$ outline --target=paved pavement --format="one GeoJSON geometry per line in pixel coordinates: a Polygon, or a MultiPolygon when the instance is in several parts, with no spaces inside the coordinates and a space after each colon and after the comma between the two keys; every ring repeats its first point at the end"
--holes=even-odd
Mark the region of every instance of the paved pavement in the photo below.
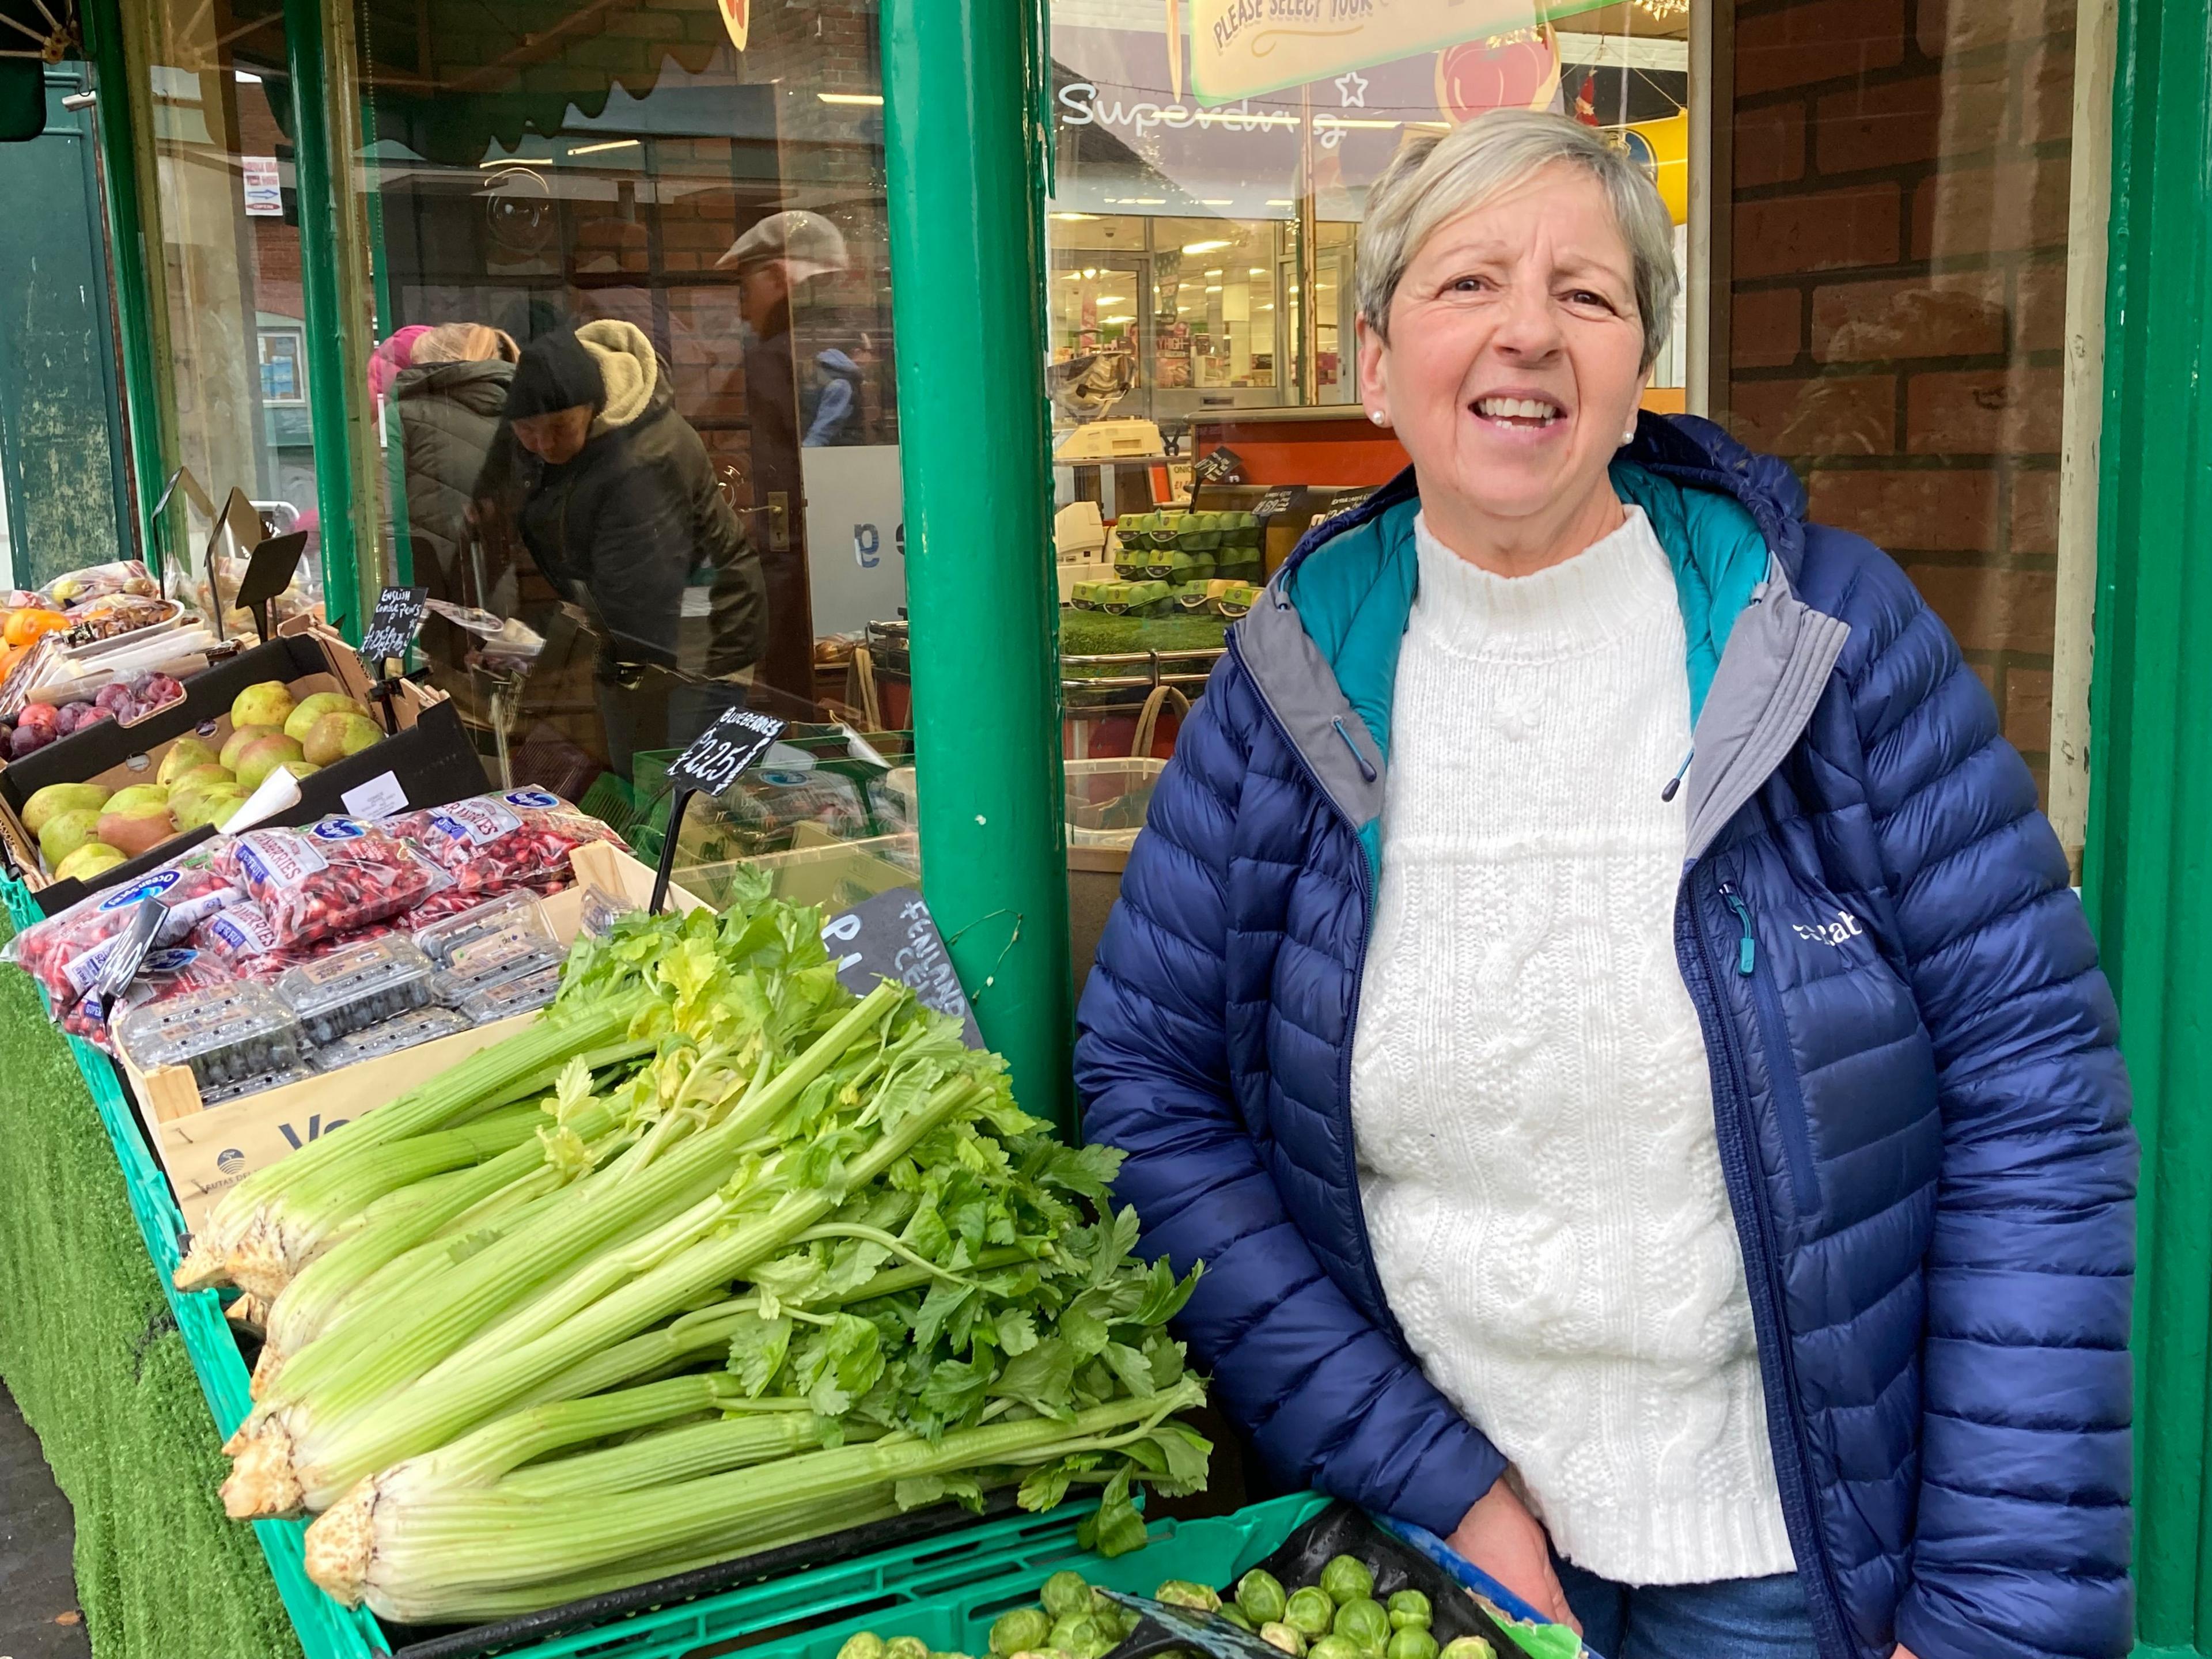
{"type": "Polygon", "coordinates": [[[72,1569],[73,1524],[70,1507],[54,1485],[35,1438],[20,1418],[11,1396],[0,1386],[0,1659],[88,1659],[90,1645],[77,1606],[72,1569]]]}

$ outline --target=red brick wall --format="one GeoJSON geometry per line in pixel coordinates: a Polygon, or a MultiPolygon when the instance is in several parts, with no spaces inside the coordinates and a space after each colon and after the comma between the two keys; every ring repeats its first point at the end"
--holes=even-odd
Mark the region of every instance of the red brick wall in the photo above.
{"type": "Polygon", "coordinates": [[[2069,0],[1738,0],[1735,24],[1732,307],[1727,418],[1741,437],[1789,458],[1807,483],[1814,517],[1865,533],[1899,558],[1996,697],[2008,736],[2044,777],[2049,745],[2074,10],[2069,0]]]}

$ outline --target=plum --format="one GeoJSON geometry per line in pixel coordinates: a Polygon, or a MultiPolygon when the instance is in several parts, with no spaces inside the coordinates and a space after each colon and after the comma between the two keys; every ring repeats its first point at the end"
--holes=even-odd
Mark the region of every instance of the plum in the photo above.
{"type": "Polygon", "coordinates": [[[51,727],[22,724],[9,735],[9,756],[11,760],[20,761],[53,742],[54,733],[51,727]]]}

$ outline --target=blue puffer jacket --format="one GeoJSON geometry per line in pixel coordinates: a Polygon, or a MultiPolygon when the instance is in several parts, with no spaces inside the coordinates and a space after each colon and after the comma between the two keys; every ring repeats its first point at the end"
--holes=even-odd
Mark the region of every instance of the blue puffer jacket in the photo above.
{"type": "MultiPolygon", "coordinates": [[[[1613,469],[1617,488],[1645,507],[1677,568],[1696,727],[1674,944],[1710,1056],[1720,1152],[1747,1271],[1782,1499],[1824,1659],[1887,1659],[1899,1640],[1924,1659],[2094,1659],[2130,1650],[2130,1322],[2136,1153],[2112,1004],[2061,851],[1982,684],[1896,565],[1863,539],[1802,522],[1803,496],[1785,465],[1747,453],[1707,422],[1646,418],[1613,469]]],[[[1350,518],[1313,532],[1237,631],[1158,790],[1082,1004],[1077,1073],[1091,1138],[1127,1150],[1121,1188],[1142,1216],[1145,1248],[1207,1269],[1182,1324],[1217,1394],[1278,1474],[1446,1533],[1501,1471],[1499,1454],[1426,1380],[1384,1302],[1358,1201],[1348,1085],[1353,1027],[1382,851],[1379,824],[1397,653],[1414,591],[1413,489],[1403,477],[1350,518]]]]}

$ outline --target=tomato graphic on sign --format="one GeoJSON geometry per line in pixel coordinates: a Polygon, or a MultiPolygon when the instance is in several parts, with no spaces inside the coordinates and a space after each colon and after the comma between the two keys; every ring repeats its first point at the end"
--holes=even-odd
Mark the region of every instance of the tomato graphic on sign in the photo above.
{"type": "Polygon", "coordinates": [[[740,51],[744,50],[749,41],[750,0],[718,0],[719,8],[726,30],[735,47],[740,51]]]}
{"type": "Polygon", "coordinates": [[[1517,40],[1493,47],[1480,41],[1469,41],[1438,52],[1437,61],[1437,96],[1439,112],[1455,125],[1488,110],[1501,108],[1544,108],[1550,104],[1559,88],[1559,69],[1551,35],[1547,30],[1534,39],[1517,40]]]}

